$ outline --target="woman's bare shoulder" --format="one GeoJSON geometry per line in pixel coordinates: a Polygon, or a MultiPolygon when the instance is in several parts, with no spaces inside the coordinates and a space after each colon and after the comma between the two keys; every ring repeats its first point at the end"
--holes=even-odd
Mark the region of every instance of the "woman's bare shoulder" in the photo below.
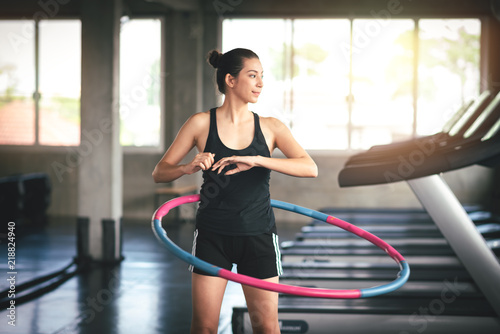
{"type": "Polygon", "coordinates": [[[196,113],[189,117],[188,121],[196,123],[204,123],[210,120],[210,111],[203,111],[205,112],[200,112],[196,113]]]}
{"type": "Polygon", "coordinates": [[[272,131],[274,134],[276,131],[280,131],[287,127],[286,126],[282,121],[274,117],[264,117],[260,116],[260,120],[261,126],[267,130],[272,131]]]}
{"type": "Polygon", "coordinates": [[[210,113],[211,112],[208,111],[204,112],[200,112],[196,113],[189,117],[185,124],[185,127],[193,128],[196,129],[205,128],[209,125],[210,119],[210,113]]]}

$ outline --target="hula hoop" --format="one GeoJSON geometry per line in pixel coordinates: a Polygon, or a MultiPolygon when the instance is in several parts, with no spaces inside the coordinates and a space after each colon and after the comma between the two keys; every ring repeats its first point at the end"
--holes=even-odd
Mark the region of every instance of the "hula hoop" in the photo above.
{"type": "Polygon", "coordinates": [[[166,202],[155,211],[152,220],[152,228],[159,241],[173,254],[185,262],[211,275],[227,279],[245,285],[276,292],[306,297],[338,299],[348,299],[372,297],[391,292],[398,289],[407,282],[410,274],[410,268],[404,257],[385,241],[362,229],[344,221],[317,211],[309,209],[292,204],[271,199],[271,206],[277,208],[301,214],[334,225],[365,239],[383,250],[399,265],[400,269],[395,280],[387,284],[363,289],[350,289],[346,290],[332,289],[308,288],[268,282],[221,268],[204,261],[183,250],[169,239],[161,224],[161,220],[171,209],[184,204],[200,201],[200,196],[196,194],[179,197],[166,202]]]}

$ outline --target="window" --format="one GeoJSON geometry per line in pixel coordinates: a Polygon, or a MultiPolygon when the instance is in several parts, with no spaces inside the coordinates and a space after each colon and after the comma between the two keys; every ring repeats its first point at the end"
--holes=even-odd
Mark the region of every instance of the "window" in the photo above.
{"type": "Polygon", "coordinates": [[[31,145],[35,144],[35,105],[33,97],[35,90],[35,43],[29,38],[21,33],[26,29],[33,32],[33,21],[0,21],[0,73],[0,144],[5,145],[31,145]]]}
{"type": "Polygon", "coordinates": [[[0,145],[38,145],[61,146],[80,145],[80,71],[81,43],[80,20],[60,20],[35,22],[27,20],[18,21],[0,21],[0,101],[0,145]]]}
{"type": "Polygon", "coordinates": [[[120,132],[120,141],[123,146],[134,147],[159,147],[161,140],[161,71],[161,21],[157,19],[135,19],[123,22],[120,39],[120,115],[121,119],[120,132]]]}
{"type": "Polygon", "coordinates": [[[476,19],[420,19],[395,19],[383,21],[379,19],[224,19],[223,24],[223,52],[239,46],[249,48],[258,54],[264,66],[265,88],[258,103],[252,108],[261,115],[277,117],[288,125],[299,142],[307,149],[366,149],[377,144],[385,144],[415,136],[431,134],[440,130],[450,116],[464,104],[479,95],[479,59],[480,21],[476,19]]]}
{"type": "Polygon", "coordinates": [[[41,21],[40,26],[40,88],[39,114],[40,119],[39,142],[43,145],[52,145],[63,146],[72,145],[77,146],[80,142],[80,108],[81,60],[80,21],[41,21]]]}
{"type": "Polygon", "coordinates": [[[413,53],[407,51],[404,46],[414,46],[413,35],[414,21],[407,19],[388,21],[384,27],[377,20],[369,19],[355,19],[353,23],[352,68],[352,88],[351,149],[368,149],[374,144],[387,144],[391,142],[409,138],[412,134],[413,112],[413,98],[412,91],[413,53]]]}
{"type": "MultiPolygon", "coordinates": [[[[80,142],[81,37],[81,25],[79,20],[43,20],[36,22],[29,20],[7,21],[3,19],[0,23],[0,92],[0,145],[78,146],[80,142]]],[[[138,147],[159,147],[161,140],[161,69],[161,21],[157,19],[135,19],[123,22],[121,33],[120,66],[120,113],[121,117],[120,140],[122,145],[138,147]]]]}
{"type": "Polygon", "coordinates": [[[293,21],[293,63],[292,78],[293,100],[292,109],[293,121],[291,127],[297,140],[305,147],[316,149],[341,149],[347,146],[349,113],[346,99],[349,94],[349,58],[344,54],[339,46],[349,44],[350,24],[348,20],[302,20],[293,21]],[[317,34],[316,31],[335,32],[326,38],[324,34],[317,34]]]}
{"type": "Polygon", "coordinates": [[[420,31],[419,66],[418,70],[419,84],[417,123],[417,133],[421,135],[431,134],[442,127],[456,110],[479,95],[480,81],[479,69],[480,47],[480,33],[481,27],[479,20],[427,20],[421,19],[419,23],[420,31]]]}

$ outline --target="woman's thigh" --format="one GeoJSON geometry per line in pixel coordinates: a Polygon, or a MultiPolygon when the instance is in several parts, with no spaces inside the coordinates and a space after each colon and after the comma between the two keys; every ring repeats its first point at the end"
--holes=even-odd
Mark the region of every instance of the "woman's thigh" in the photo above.
{"type": "Polygon", "coordinates": [[[193,312],[192,319],[192,332],[199,333],[207,329],[217,332],[220,314],[220,310],[225,290],[227,284],[227,280],[219,277],[209,276],[192,273],[192,308],[193,312]]]}
{"type": "MultiPolygon", "coordinates": [[[[245,296],[249,313],[254,333],[279,333],[278,312],[278,293],[247,286],[242,286],[245,296]]],[[[268,278],[263,280],[266,281],[277,283],[279,282],[279,277],[268,278]]]]}

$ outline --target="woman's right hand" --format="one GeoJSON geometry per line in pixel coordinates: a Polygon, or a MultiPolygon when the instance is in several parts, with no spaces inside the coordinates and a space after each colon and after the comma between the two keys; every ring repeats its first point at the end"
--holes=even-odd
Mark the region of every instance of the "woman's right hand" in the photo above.
{"type": "Polygon", "coordinates": [[[185,174],[192,174],[199,171],[200,170],[209,170],[214,163],[214,160],[215,154],[207,152],[201,152],[203,153],[198,153],[191,162],[185,165],[185,174]]]}

